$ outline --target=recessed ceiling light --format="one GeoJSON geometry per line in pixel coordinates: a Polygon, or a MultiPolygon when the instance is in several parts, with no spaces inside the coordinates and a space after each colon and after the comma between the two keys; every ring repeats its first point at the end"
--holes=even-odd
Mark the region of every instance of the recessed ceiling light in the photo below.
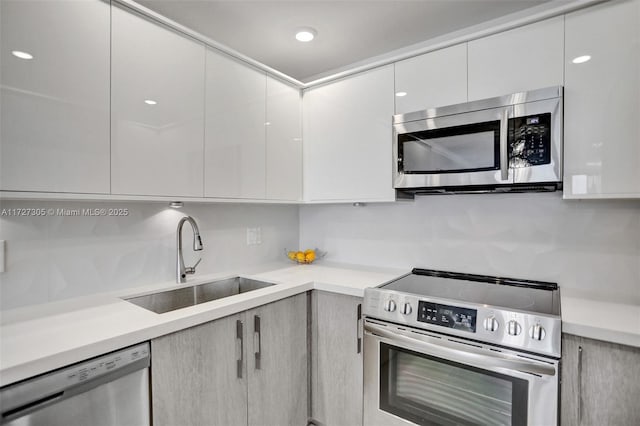
{"type": "Polygon", "coordinates": [[[312,28],[299,28],[296,33],[295,37],[298,41],[303,42],[309,42],[313,40],[317,34],[316,30],[312,28]]]}
{"type": "Polygon", "coordinates": [[[573,59],[572,62],[575,64],[579,64],[584,63],[590,60],[592,56],[588,55],[582,55],[584,56],[580,56],[573,59]]]}
{"type": "Polygon", "coordinates": [[[14,50],[14,51],[11,52],[14,56],[19,58],[22,59],[28,60],[33,59],[33,55],[30,54],[26,52],[14,50]]]}
{"type": "Polygon", "coordinates": [[[148,99],[144,101],[146,104],[151,105],[156,105],[157,103],[158,102],[150,99],[148,99]]]}
{"type": "Polygon", "coordinates": [[[407,95],[407,92],[401,91],[397,92],[394,94],[398,97],[403,97],[407,95]]]}
{"type": "Polygon", "coordinates": [[[180,201],[172,201],[174,202],[170,202],[169,206],[172,208],[178,209],[183,207],[184,205],[184,203],[180,201]]]}

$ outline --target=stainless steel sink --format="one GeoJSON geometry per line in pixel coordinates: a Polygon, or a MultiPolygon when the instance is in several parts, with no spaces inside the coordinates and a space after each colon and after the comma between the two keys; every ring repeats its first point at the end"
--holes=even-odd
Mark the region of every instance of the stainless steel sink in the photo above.
{"type": "Polygon", "coordinates": [[[202,284],[189,286],[183,288],[155,293],[147,295],[129,298],[125,298],[124,300],[156,313],[163,313],[223,298],[267,287],[275,284],[241,277],[235,277],[227,279],[202,284]]]}

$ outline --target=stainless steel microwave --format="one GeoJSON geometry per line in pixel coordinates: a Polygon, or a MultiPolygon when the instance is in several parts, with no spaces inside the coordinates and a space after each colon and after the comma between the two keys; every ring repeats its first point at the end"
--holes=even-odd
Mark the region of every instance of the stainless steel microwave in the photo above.
{"type": "Polygon", "coordinates": [[[562,188],[563,122],[563,86],[519,93],[478,101],[393,116],[394,188],[400,192],[421,193],[507,191],[552,191],[562,188]]]}

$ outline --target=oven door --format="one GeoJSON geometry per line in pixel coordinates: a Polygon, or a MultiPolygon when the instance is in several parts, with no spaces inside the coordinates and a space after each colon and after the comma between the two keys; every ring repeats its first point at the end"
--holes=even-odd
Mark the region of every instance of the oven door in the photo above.
{"type": "Polygon", "coordinates": [[[531,356],[524,356],[508,350],[451,337],[366,320],[364,342],[364,425],[371,426],[417,425],[556,425],[558,420],[558,361],[531,356]]]}
{"type": "Polygon", "coordinates": [[[396,189],[427,188],[461,186],[513,184],[513,172],[509,170],[508,151],[508,132],[509,120],[513,115],[513,106],[503,107],[394,124],[394,185],[396,189]]]}

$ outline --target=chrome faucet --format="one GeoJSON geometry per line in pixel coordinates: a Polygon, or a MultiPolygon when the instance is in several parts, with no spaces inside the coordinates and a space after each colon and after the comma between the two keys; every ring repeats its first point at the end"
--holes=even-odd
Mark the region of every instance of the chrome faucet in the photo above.
{"type": "Polygon", "coordinates": [[[194,219],[190,216],[181,217],[177,227],[177,252],[176,275],[177,283],[185,283],[187,274],[194,274],[197,266],[201,262],[202,258],[199,259],[193,267],[185,267],[182,249],[182,229],[185,222],[189,222],[193,230],[194,237],[193,244],[193,251],[199,251],[203,250],[203,246],[198,227],[194,219]]]}

